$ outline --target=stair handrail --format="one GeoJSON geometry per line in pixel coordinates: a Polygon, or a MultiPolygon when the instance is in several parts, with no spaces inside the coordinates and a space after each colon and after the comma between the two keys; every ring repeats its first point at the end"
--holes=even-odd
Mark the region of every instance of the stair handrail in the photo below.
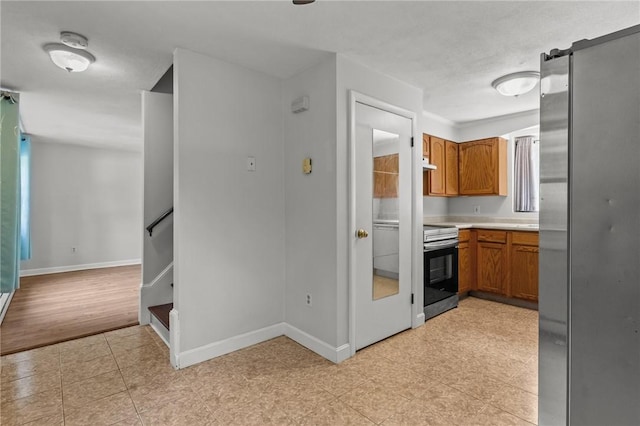
{"type": "Polygon", "coordinates": [[[167,210],[155,220],[148,226],[147,225],[146,229],[149,233],[150,238],[151,237],[153,228],[156,226],[171,214],[172,214],[174,210],[173,206],[167,210]]]}

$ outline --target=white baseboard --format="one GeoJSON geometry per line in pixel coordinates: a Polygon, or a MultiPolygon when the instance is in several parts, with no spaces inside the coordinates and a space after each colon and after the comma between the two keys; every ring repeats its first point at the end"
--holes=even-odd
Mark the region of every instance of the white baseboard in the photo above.
{"type": "Polygon", "coordinates": [[[174,308],[170,311],[169,316],[169,338],[170,360],[171,365],[176,369],[180,368],[180,328],[179,313],[174,304],[174,308]]]}
{"type": "Polygon", "coordinates": [[[154,317],[152,317],[150,323],[149,321],[149,326],[153,329],[160,338],[167,346],[168,347],[170,347],[169,340],[170,340],[169,331],[154,317]]]}
{"type": "Polygon", "coordinates": [[[415,320],[413,324],[412,323],[412,328],[416,328],[424,324],[425,322],[425,316],[424,312],[420,312],[415,318],[415,320]]]}
{"type": "MultiPolygon", "coordinates": [[[[284,334],[284,323],[280,323],[239,335],[180,353],[177,357],[177,367],[181,369],[240,349],[275,338],[284,334]]],[[[173,332],[173,322],[170,326],[173,332]]]]}
{"type": "Polygon", "coordinates": [[[131,259],[129,260],[107,262],[95,263],[90,264],[72,265],[56,267],[21,270],[20,277],[39,275],[85,270],[94,269],[105,268],[141,264],[141,259],[131,259]]]}
{"type": "Polygon", "coordinates": [[[12,299],[16,291],[12,291],[14,292],[2,294],[0,306],[0,324],[1,324],[3,320],[8,309],[12,299]]]}
{"type": "Polygon", "coordinates": [[[317,338],[287,323],[283,323],[285,328],[284,333],[285,335],[305,347],[325,358],[335,363],[340,363],[351,356],[349,343],[336,348],[317,338]]]}

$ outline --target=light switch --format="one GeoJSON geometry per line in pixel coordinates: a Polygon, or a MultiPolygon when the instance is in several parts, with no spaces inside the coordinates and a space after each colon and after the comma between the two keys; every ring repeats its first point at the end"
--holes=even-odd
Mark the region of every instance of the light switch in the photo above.
{"type": "Polygon", "coordinates": [[[256,171],[256,162],[255,157],[250,157],[247,157],[247,170],[250,171],[256,171]]]}
{"type": "Polygon", "coordinates": [[[303,159],[302,170],[304,174],[310,174],[312,170],[312,163],[311,158],[305,158],[303,159]]]}

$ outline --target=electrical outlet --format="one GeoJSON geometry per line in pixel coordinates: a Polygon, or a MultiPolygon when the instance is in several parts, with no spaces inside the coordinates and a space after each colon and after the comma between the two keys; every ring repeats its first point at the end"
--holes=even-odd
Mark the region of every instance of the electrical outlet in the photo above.
{"type": "Polygon", "coordinates": [[[306,294],[306,304],[309,308],[310,307],[312,306],[312,298],[311,294],[306,294]]]}
{"type": "Polygon", "coordinates": [[[480,206],[477,206],[477,205],[473,207],[473,210],[474,214],[479,214],[480,212],[480,206]]]}

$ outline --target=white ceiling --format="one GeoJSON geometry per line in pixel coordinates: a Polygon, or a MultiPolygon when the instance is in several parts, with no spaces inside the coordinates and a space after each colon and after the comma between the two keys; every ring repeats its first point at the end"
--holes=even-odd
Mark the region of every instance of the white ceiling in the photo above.
{"type": "Polygon", "coordinates": [[[285,78],[319,62],[331,52],[337,52],[423,89],[425,110],[457,123],[465,122],[535,109],[538,105],[537,90],[516,99],[501,97],[489,85],[498,76],[521,70],[538,70],[540,53],[556,48],[567,48],[576,40],[596,37],[640,23],[640,2],[543,1],[443,1],[342,1],[320,0],[308,6],[293,6],[290,1],[206,1],[194,2],[138,1],[116,2],[78,1],[64,2],[4,1],[0,5],[1,25],[1,86],[21,91],[21,113],[26,132],[55,141],[132,149],[141,148],[141,113],[140,90],[150,90],[171,64],[173,48],[180,47],[217,57],[277,76],[285,78]],[[42,48],[44,44],[58,41],[60,30],[74,31],[89,37],[89,49],[98,59],[86,72],[68,74],[53,65],[42,48]]]}

